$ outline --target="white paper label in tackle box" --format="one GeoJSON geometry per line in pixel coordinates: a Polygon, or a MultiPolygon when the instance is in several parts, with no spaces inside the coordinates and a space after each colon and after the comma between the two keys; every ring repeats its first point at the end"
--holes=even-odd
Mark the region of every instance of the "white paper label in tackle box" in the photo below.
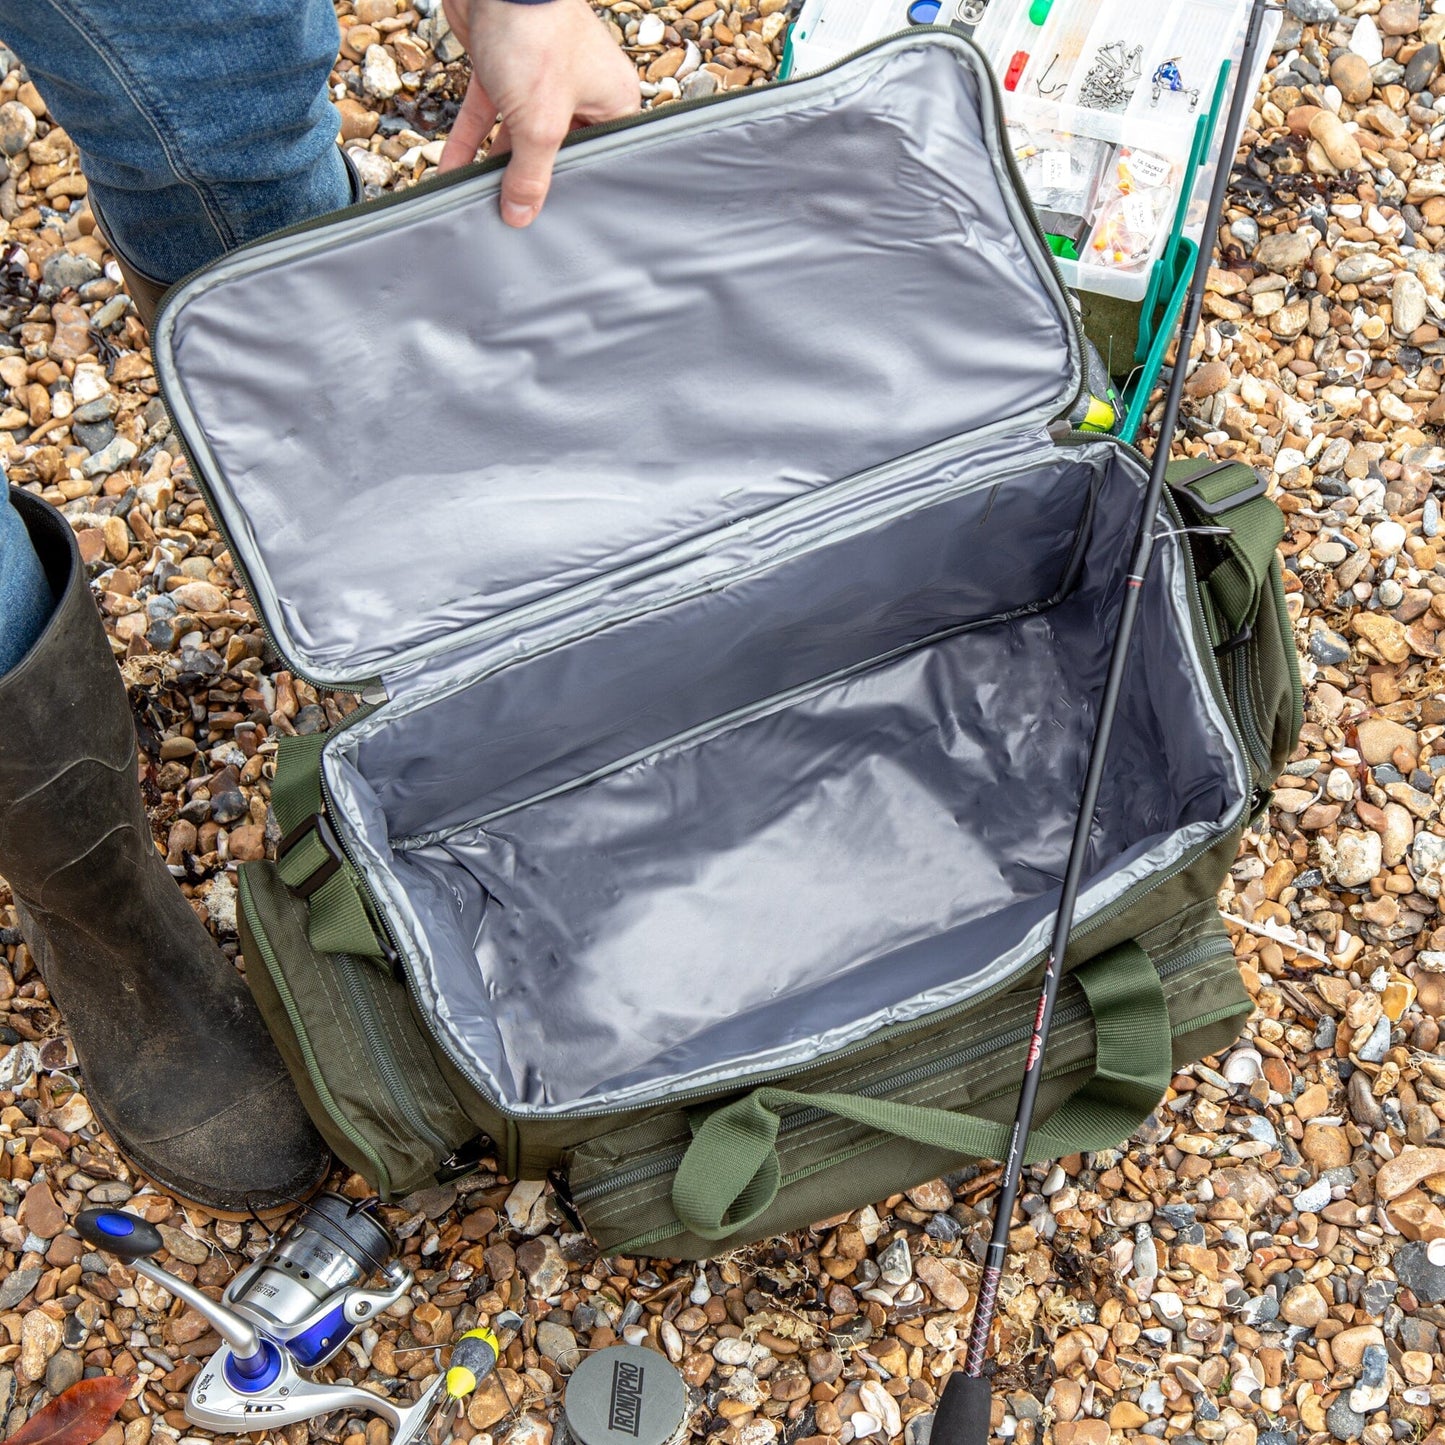
{"type": "Polygon", "coordinates": [[[1131,150],[1126,163],[1134,184],[1141,189],[1159,188],[1170,180],[1173,163],[1168,157],[1149,151],[1131,150]]]}
{"type": "Polygon", "coordinates": [[[1041,153],[1039,157],[1041,188],[1048,190],[1061,190],[1071,187],[1071,165],[1068,153],[1062,150],[1049,150],[1041,153]]]}
{"type": "Polygon", "coordinates": [[[1122,198],[1122,218],[1127,229],[1139,236],[1153,236],[1160,218],[1161,208],[1156,197],[1146,192],[1134,192],[1122,198]]]}

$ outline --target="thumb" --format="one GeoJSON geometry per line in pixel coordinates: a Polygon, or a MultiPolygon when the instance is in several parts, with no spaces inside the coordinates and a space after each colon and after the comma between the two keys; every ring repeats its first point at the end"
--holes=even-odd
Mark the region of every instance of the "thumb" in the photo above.
{"type": "Polygon", "coordinates": [[[524,124],[515,122],[510,125],[512,154],[506,168],[501,189],[500,206],[503,222],[514,227],[525,227],[536,217],[546,198],[550,185],[555,157],[567,130],[566,119],[546,119],[531,116],[524,124]]]}

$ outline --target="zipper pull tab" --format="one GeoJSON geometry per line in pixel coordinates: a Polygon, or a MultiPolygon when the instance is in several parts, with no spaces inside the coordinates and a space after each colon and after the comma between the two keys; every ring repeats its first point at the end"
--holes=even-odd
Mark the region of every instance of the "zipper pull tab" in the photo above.
{"type": "Polygon", "coordinates": [[[439,1162],[435,1172],[435,1180],[439,1185],[471,1173],[477,1168],[486,1152],[490,1149],[492,1141],[485,1134],[478,1134],[474,1138],[459,1146],[439,1162]]]}
{"type": "Polygon", "coordinates": [[[565,1172],[560,1167],[548,1172],[547,1179],[553,1190],[554,1198],[561,1212],[570,1224],[579,1232],[585,1232],[586,1228],[582,1221],[571,1192],[569,1181],[565,1172]]]}

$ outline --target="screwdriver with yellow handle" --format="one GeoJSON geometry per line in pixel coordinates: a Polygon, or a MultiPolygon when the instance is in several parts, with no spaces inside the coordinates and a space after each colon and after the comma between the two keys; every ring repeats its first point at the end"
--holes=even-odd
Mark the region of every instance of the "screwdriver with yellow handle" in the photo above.
{"type": "Polygon", "coordinates": [[[491,1374],[506,1346],[520,1329],[521,1319],[509,1311],[496,1320],[501,1336],[488,1327],[478,1327],[467,1331],[456,1340],[444,1379],[444,1399],[431,1432],[433,1441],[443,1442],[447,1439],[453,1422],[461,1410],[463,1401],[491,1374]]]}

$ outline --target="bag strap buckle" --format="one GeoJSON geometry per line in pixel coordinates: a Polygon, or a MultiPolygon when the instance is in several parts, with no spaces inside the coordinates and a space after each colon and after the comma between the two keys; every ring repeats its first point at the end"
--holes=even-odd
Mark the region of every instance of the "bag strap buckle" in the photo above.
{"type": "Polygon", "coordinates": [[[1214,650],[1217,657],[1224,657],[1233,653],[1251,641],[1253,634],[1250,625],[1246,621],[1234,635],[1216,646],[1214,650]]]}
{"type": "Polygon", "coordinates": [[[1268,489],[1268,478],[1256,470],[1253,485],[1211,501],[1197,489],[1197,484],[1208,477],[1235,466],[1235,463],[1221,463],[1215,466],[1207,468],[1183,480],[1172,483],[1174,490],[1185,494],[1191,507],[1209,518],[1218,517],[1238,507],[1267,495],[1268,489]]]}
{"type": "Polygon", "coordinates": [[[284,836],[278,845],[277,862],[284,875],[287,858],[297,846],[306,842],[313,835],[325,858],[312,871],[296,882],[286,882],[287,889],[295,897],[303,901],[308,900],[340,870],[344,861],[344,856],[331,825],[324,815],[318,812],[309,816],[284,836]]]}

